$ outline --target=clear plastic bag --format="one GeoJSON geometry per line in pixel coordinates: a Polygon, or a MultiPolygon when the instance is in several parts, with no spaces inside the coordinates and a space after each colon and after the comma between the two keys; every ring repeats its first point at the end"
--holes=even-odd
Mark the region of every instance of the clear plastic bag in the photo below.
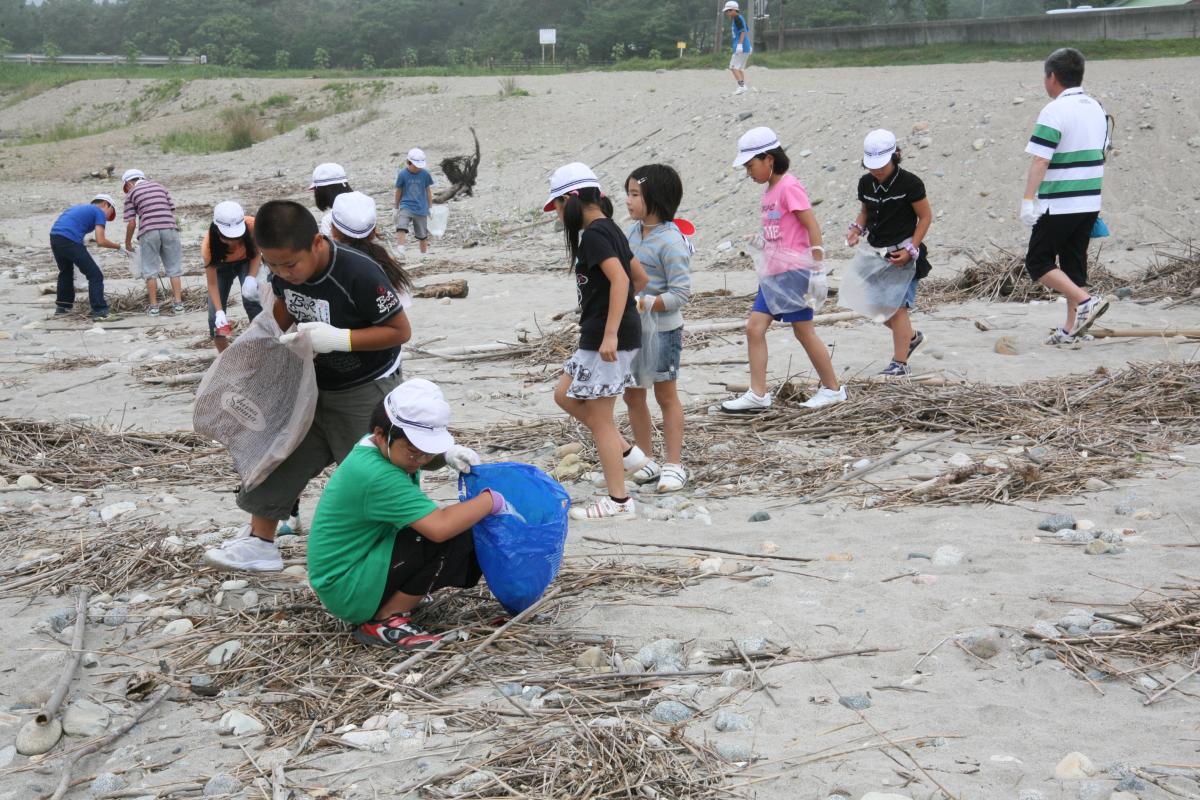
{"type": "Polygon", "coordinates": [[[828,281],[822,263],[814,260],[810,250],[798,250],[765,240],[761,236],[753,238],[748,248],[755,264],[759,279],[759,287],[768,308],[772,314],[785,314],[809,309],[818,310],[826,299],[828,292],[828,281]]]}
{"type": "Polygon", "coordinates": [[[443,237],[447,228],[449,212],[448,205],[444,204],[436,204],[431,206],[428,223],[429,233],[438,238],[443,237]]]}
{"type": "MultiPolygon", "coordinates": [[[[660,353],[660,340],[658,328],[657,314],[648,307],[640,313],[641,329],[641,345],[638,353],[633,362],[631,369],[640,388],[652,388],[655,380],[660,353]]],[[[647,301],[652,301],[654,297],[648,297],[647,301]]]]}
{"type": "Polygon", "coordinates": [[[837,304],[879,323],[889,320],[904,303],[909,287],[916,274],[916,264],[912,260],[901,266],[897,266],[885,259],[879,249],[861,243],[839,285],[837,304]]]}
{"type": "Polygon", "coordinates": [[[197,392],[193,418],[194,431],[226,445],[245,489],[255,488],[284,460],[293,452],[309,431],[315,411],[318,391],[313,363],[313,350],[306,336],[286,345],[278,341],[281,331],[268,307],[210,366],[197,392]]]}

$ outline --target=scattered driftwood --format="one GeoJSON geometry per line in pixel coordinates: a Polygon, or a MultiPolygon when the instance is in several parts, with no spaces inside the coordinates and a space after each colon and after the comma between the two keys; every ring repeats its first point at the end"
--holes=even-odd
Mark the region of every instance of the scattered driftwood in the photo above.
{"type": "Polygon", "coordinates": [[[451,186],[446,189],[440,190],[434,194],[434,203],[442,204],[459,195],[472,196],[476,180],[481,157],[479,141],[474,128],[470,129],[475,145],[475,151],[473,155],[463,155],[448,157],[439,162],[443,173],[450,182],[451,186]]]}
{"type": "Polygon", "coordinates": [[[70,685],[82,659],[90,589],[80,588],[76,603],[76,615],[70,657],[59,681],[50,697],[34,719],[36,724],[47,725],[57,714],[58,710],[68,693],[70,685]]]}
{"type": "Polygon", "coordinates": [[[469,287],[466,279],[457,279],[448,282],[415,287],[412,293],[413,297],[430,299],[445,298],[454,298],[459,299],[468,297],[469,287]]]}
{"type": "Polygon", "coordinates": [[[192,372],[175,375],[169,375],[147,376],[142,378],[143,383],[168,386],[185,385],[201,382],[206,372],[192,372]]]}
{"type": "Polygon", "coordinates": [[[1175,337],[1200,338],[1200,328],[1128,329],[1115,329],[1099,327],[1094,327],[1088,332],[1096,338],[1168,338],[1175,337]]]}

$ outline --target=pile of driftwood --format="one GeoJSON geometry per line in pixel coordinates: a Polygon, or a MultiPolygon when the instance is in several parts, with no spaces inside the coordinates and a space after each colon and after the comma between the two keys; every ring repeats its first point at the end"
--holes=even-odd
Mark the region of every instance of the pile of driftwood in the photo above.
{"type": "Polygon", "coordinates": [[[479,140],[473,127],[469,129],[473,138],[475,147],[473,155],[463,155],[448,157],[440,161],[440,167],[450,184],[448,188],[440,190],[434,194],[434,202],[439,204],[447,202],[460,194],[467,196],[473,195],[473,189],[477,180],[478,170],[481,158],[479,140]]]}

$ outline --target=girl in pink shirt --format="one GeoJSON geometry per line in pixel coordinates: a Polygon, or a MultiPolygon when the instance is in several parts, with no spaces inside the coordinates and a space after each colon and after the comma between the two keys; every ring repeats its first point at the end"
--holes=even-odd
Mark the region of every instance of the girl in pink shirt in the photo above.
{"type": "Polygon", "coordinates": [[[794,268],[801,264],[819,264],[824,255],[820,228],[804,188],[795,177],[787,173],[790,162],[776,135],[769,127],[751,129],[738,140],[739,153],[733,165],[744,167],[751,180],[767,186],[761,205],[764,250],[768,257],[766,272],[771,280],[761,282],[746,328],[751,387],[741,397],[722,403],[723,412],[738,414],[761,413],[771,406],[771,395],[767,387],[768,352],[766,334],[773,320],[790,323],[796,338],[801,344],[820,380],[819,390],[802,405],[809,408],[817,408],[846,400],[846,390],[839,384],[828,350],[814,329],[812,306],[798,309],[781,305],[783,295],[795,296],[808,294],[809,269],[794,268]]]}

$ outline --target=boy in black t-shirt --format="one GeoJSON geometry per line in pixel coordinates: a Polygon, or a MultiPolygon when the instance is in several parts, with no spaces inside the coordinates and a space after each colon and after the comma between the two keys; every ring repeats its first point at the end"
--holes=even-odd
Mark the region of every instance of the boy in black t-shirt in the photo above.
{"type": "MultiPolygon", "coordinates": [[[[238,491],[237,505],[252,515],[237,537],[205,553],[205,562],[221,568],[255,571],[281,571],[284,565],[274,542],[277,522],[286,519],[308,482],[331,464],[342,460],[362,435],[376,406],[400,380],[400,346],[411,338],[411,327],[394,287],[377,263],[350,247],[341,247],[320,233],[311,213],[297,202],[272,200],[261,207],[255,216],[255,242],[273,276],[271,288],[276,300],[270,309],[286,340],[307,336],[315,352],[314,363],[319,393],[315,413],[308,433],[295,450],[260,485],[238,491]]],[[[469,471],[471,462],[479,463],[477,455],[464,447],[447,452],[445,461],[461,471],[469,471]]]]}
{"type": "Polygon", "coordinates": [[[864,140],[863,166],[869,171],[860,178],[857,191],[861,204],[860,211],[847,230],[847,245],[856,247],[864,233],[871,247],[887,251],[886,260],[898,268],[914,263],[916,269],[903,303],[884,324],[892,331],[894,351],[892,361],[880,374],[890,376],[904,376],[909,374],[908,360],[925,339],[922,332],[913,330],[908,310],[915,307],[917,284],[931,269],[923,240],[932,221],[932,213],[923,182],[915,175],[899,167],[902,157],[893,132],[875,129],[864,140]]]}

